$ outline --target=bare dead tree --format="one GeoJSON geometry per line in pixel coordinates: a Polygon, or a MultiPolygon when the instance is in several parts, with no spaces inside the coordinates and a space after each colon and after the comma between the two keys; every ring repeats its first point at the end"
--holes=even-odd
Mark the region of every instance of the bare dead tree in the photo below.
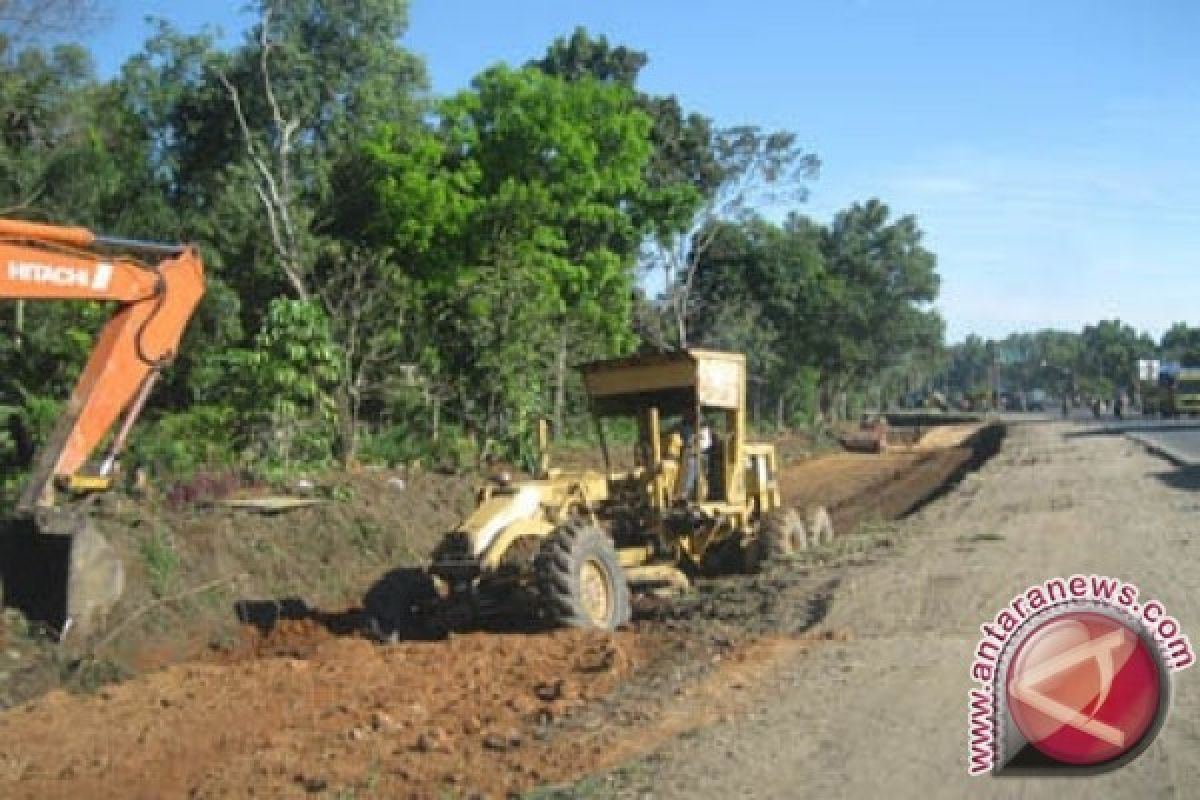
{"type": "Polygon", "coordinates": [[[270,61],[272,43],[270,37],[272,6],[263,6],[260,22],[259,77],[263,93],[271,113],[271,130],[257,134],[252,130],[245,113],[239,89],[222,70],[215,73],[229,96],[239,127],[246,154],[255,170],[256,178],[254,187],[265,213],[273,247],[282,270],[300,301],[308,301],[313,297],[308,281],[309,269],[301,235],[295,222],[292,165],[294,139],[301,124],[299,117],[286,117],[275,93],[270,61]]]}
{"type": "Polygon", "coordinates": [[[716,138],[717,156],[723,179],[695,215],[688,229],[651,241],[644,255],[644,263],[662,270],[664,281],[664,298],[673,318],[678,347],[685,348],[689,345],[688,326],[697,309],[693,291],[697,269],[719,233],[719,221],[740,221],[759,208],[787,201],[800,202],[808,195],[802,182],[816,175],[819,163],[815,156],[801,150],[796,144],[794,134],[783,132],[763,134],[755,127],[737,127],[721,131],[716,138]]]}
{"type": "Polygon", "coordinates": [[[701,213],[688,231],[654,243],[656,260],[661,266],[664,275],[665,299],[670,309],[674,323],[676,340],[679,348],[688,348],[688,324],[695,310],[693,290],[697,268],[703,257],[708,251],[718,230],[714,222],[720,218],[714,205],[701,213]]]}

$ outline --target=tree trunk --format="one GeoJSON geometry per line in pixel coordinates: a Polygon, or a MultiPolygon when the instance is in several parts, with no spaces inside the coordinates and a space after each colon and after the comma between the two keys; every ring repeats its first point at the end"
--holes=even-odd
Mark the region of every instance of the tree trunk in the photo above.
{"type": "Polygon", "coordinates": [[[338,445],[339,454],[343,467],[350,468],[357,460],[357,450],[359,442],[357,426],[357,414],[356,403],[350,390],[343,385],[338,387],[335,397],[337,419],[338,445]]]}
{"type": "Polygon", "coordinates": [[[553,417],[553,438],[558,439],[563,428],[565,413],[567,368],[568,342],[567,327],[564,323],[561,332],[559,342],[556,366],[556,384],[553,417]]]}

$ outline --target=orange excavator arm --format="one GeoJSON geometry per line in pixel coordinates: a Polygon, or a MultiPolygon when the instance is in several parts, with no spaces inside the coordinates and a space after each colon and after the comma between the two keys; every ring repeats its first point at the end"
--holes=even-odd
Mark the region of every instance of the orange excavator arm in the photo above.
{"type": "Polygon", "coordinates": [[[35,458],[32,479],[19,500],[18,511],[30,512],[53,504],[53,488],[56,482],[74,490],[104,489],[110,481],[115,463],[158,375],[174,356],[183,333],[204,292],[204,270],[198,251],[192,246],[155,244],[97,236],[85,229],[0,219],[0,299],[107,301],[118,303],[117,309],[98,336],[93,351],[48,442],[35,458]],[[121,422],[93,476],[82,474],[86,464],[120,418],[121,422]]]}

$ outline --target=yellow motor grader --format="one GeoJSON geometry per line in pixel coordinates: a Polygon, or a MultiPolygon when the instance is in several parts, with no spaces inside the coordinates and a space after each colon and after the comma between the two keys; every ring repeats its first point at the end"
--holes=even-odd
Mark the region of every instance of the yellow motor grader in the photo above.
{"type": "Polygon", "coordinates": [[[499,475],[480,490],[476,510],[438,545],[429,572],[444,601],[480,611],[515,588],[532,590],[545,614],[557,625],[613,630],[629,621],[631,586],[686,588],[695,574],[732,568],[753,569],[766,559],[783,556],[833,536],[829,514],[822,508],[809,509],[807,520],[781,504],[774,446],[746,442],[746,361],[741,354],[692,349],[598,361],[580,367],[600,438],[605,470],[567,471],[550,467],[546,453],[546,425],[540,425],[541,462],[535,479],[516,481],[499,475]]]}

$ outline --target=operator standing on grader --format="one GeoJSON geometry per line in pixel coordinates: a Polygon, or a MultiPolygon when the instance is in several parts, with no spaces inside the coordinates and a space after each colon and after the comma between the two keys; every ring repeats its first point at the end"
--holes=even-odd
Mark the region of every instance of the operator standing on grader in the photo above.
{"type": "Polygon", "coordinates": [[[682,420],[669,434],[664,452],[671,458],[679,459],[683,470],[683,476],[680,486],[679,502],[698,501],[697,492],[698,476],[701,470],[706,478],[706,484],[711,485],[713,478],[710,454],[712,443],[712,429],[706,424],[697,425],[697,417],[695,409],[689,408],[684,411],[682,420]],[[696,469],[698,460],[703,470],[696,469]]]}

